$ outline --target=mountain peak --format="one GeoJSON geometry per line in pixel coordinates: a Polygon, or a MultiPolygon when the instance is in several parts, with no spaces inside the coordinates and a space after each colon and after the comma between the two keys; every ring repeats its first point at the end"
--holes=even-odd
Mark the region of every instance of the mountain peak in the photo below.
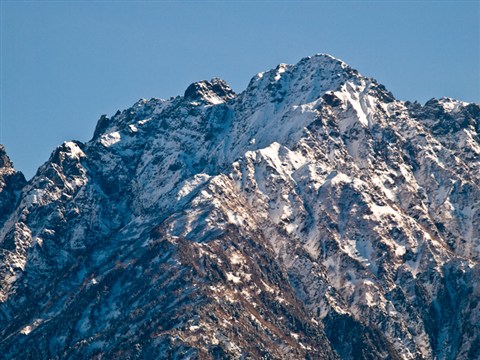
{"type": "Polygon", "coordinates": [[[323,53],[316,53],[318,54],[307,56],[305,57],[300,60],[300,64],[303,61],[311,61],[324,62],[328,62],[342,64],[346,67],[349,65],[344,62],[344,61],[329,54],[323,53]]]}
{"type": "Polygon", "coordinates": [[[182,358],[360,359],[480,359],[478,337],[480,254],[480,106],[448,99],[432,100],[423,106],[397,100],[380,83],[359,74],[344,62],[324,53],[304,58],[294,65],[282,64],[253,78],[246,90],[236,95],[222,79],[193,82],[181,97],[142,100],[110,117],[101,116],[93,140],[85,143],[71,141],[59,146],[28,184],[13,168],[4,148],[0,146],[0,284],[0,351],[4,358],[182,358]]]}
{"type": "Polygon", "coordinates": [[[252,78],[245,92],[244,98],[247,98],[258,104],[271,102],[288,106],[310,103],[317,100],[324,94],[329,91],[336,91],[340,89],[342,85],[348,82],[354,84],[358,84],[367,80],[356,71],[344,62],[332,56],[325,54],[318,54],[311,56],[305,57],[295,64],[280,64],[273,69],[268,71],[259,73],[252,78]]]}
{"type": "Polygon", "coordinates": [[[293,65],[298,71],[307,71],[314,74],[320,75],[324,78],[333,77],[342,77],[344,76],[348,78],[353,77],[360,77],[358,71],[352,68],[345,62],[328,54],[319,53],[315,55],[302,58],[297,64],[293,65]]]}
{"type": "Polygon", "coordinates": [[[184,98],[190,101],[204,101],[211,104],[216,104],[224,102],[235,97],[235,93],[225,81],[218,78],[214,78],[209,81],[205,80],[193,83],[189,85],[184,94],[184,98]]]}

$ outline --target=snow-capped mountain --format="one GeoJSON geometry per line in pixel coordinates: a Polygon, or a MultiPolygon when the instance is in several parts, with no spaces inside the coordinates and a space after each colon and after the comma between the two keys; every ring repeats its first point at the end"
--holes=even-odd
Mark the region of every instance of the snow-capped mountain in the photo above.
{"type": "Polygon", "coordinates": [[[397,100],[386,88],[329,55],[317,55],[255,75],[244,92],[237,94],[222,80],[201,81],[188,86],[184,95],[166,100],[141,100],[111,117],[102,116],[89,143],[64,142],[29,182],[15,170],[2,147],[0,157],[0,352],[7,359],[119,359],[480,359],[480,106],[446,98],[429,100],[425,105],[397,100]]]}

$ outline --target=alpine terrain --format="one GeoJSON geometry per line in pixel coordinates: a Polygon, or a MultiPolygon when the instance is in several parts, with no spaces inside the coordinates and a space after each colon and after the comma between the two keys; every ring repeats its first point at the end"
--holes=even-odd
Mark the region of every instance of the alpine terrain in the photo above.
{"type": "Polygon", "coordinates": [[[138,101],[131,107],[112,116],[102,116],[89,143],[70,141],[59,146],[29,182],[15,170],[4,149],[0,148],[0,357],[9,359],[480,359],[480,105],[446,98],[429,100],[425,105],[397,100],[385,87],[339,60],[323,54],[305,58],[295,65],[280,64],[275,69],[255,75],[244,92],[237,94],[219,78],[190,84],[182,97],[138,101]]]}

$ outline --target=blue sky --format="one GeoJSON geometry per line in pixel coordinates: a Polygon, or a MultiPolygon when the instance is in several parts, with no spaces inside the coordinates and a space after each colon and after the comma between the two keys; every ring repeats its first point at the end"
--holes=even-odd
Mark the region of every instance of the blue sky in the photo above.
{"type": "Polygon", "coordinates": [[[345,61],[365,75],[373,77],[385,85],[399,99],[425,101],[432,97],[447,96],[480,103],[480,1],[354,1],[143,1],[1,1],[1,141],[17,167],[30,178],[55,147],[64,141],[74,139],[85,141],[91,138],[96,122],[101,114],[112,114],[131,105],[140,98],[166,98],[182,94],[191,82],[216,76],[224,79],[237,91],[243,90],[255,73],[275,67],[279,63],[294,63],[304,56],[320,53],[328,53],[345,61]]]}

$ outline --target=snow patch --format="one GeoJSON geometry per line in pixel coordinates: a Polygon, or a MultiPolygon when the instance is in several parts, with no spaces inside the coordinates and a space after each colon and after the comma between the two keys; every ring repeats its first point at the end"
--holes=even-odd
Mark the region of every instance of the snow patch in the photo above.
{"type": "Polygon", "coordinates": [[[105,147],[109,147],[121,141],[121,136],[119,132],[117,131],[115,132],[114,132],[103,135],[102,136],[100,140],[100,141],[105,147]]]}
{"type": "Polygon", "coordinates": [[[30,324],[24,327],[20,330],[20,333],[24,335],[28,335],[40,325],[43,321],[42,319],[36,319],[30,324]]]}
{"type": "Polygon", "coordinates": [[[84,153],[76,143],[72,142],[66,142],[65,141],[64,146],[70,151],[66,153],[67,156],[73,159],[79,159],[85,157],[85,155],[84,153]]]}
{"type": "Polygon", "coordinates": [[[232,273],[231,272],[227,272],[226,275],[227,276],[227,280],[232,282],[236,284],[241,283],[241,278],[237,276],[236,276],[232,273]]]}

